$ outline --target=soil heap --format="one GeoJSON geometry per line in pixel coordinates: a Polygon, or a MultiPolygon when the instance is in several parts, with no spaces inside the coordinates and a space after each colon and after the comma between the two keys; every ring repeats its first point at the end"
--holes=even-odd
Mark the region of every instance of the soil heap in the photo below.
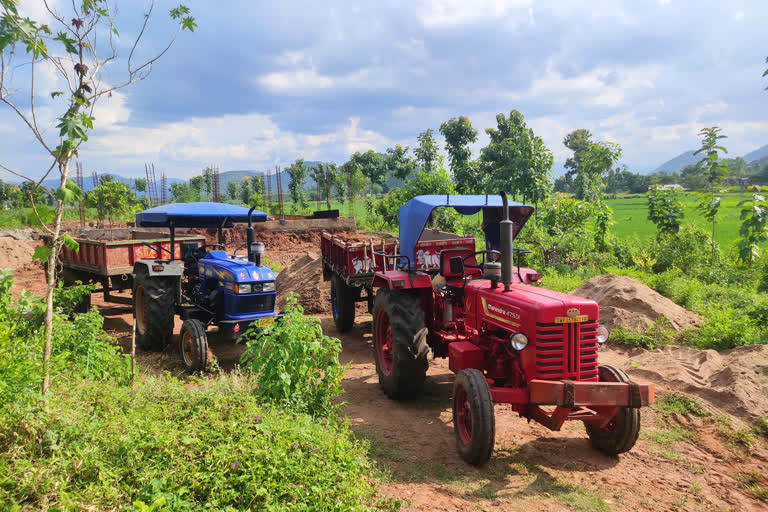
{"type": "Polygon", "coordinates": [[[621,327],[638,332],[642,331],[661,317],[665,317],[669,322],[674,330],[678,332],[696,325],[702,320],[698,315],[685,309],[638,281],[628,277],[609,274],[592,278],[579,288],[570,293],[596,301],[600,307],[600,322],[610,328],[621,327]]]}
{"type": "Polygon", "coordinates": [[[31,263],[33,255],[37,242],[21,240],[8,236],[10,237],[0,237],[0,268],[14,269],[31,263]]]}
{"type": "Polygon", "coordinates": [[[277,298],[276,310],[280,311],[284,307],[286,296],[290,291],[300,294],[299,303],[303,306],[305,314],[319,314],[330,313],[330,283],[322,281],[322,261],[321,254],[316,251],[307,251],[296,254],[292,263],[281,270],[276,280],[277,298]]]}

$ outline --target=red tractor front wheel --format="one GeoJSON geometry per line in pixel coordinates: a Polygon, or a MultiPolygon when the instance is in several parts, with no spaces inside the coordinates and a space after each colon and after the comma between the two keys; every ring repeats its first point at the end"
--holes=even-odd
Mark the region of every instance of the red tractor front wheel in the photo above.
{"type": "MultiPolygon", "coordinates": [[[[620,407],[616,414],[607,425],[600,427],[587,424],[586,429],[594,448],[609,456],[614,456],[631,450],[638,438],[640,427],[640,412],[638,408],[620,407]]],[[[629,382],[629,378],[624,371],[609,365],[603,365],[598,367],[599,382],[629,382]]]]}
{"type": "Polygon", "coordinates": [[[495,442],[495,423],[494,408],[488,384],[484,375],[478,369],[466,369],[459,372],[454,383],[453,421],[458,451],[463,460],[472,465],[482,465],[490,458],[495,442]]]}

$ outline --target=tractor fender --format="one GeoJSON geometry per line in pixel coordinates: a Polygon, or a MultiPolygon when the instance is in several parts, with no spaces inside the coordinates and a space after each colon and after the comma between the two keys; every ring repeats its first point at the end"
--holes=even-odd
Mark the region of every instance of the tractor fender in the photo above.
{"type": "Polygon", "coordinates": [[[417,289],[422,289],[431,288],[432,284],[429,275],[419,272],[412,273],[397,270],[382,272],[375,272],[373,283],[373,287],[387,287],[394,290],[417,289]]]}
{"type": "Polygon", "coordinates": [[[140,267],[146,268],[148,275],[151,277],[159,276],[164,277],[181,277],[183,273],[183,267],[181,263],[176,261],[162,261],[147,259],[143,259],[135,262],[133,271],[134,275],[140,267]]]}

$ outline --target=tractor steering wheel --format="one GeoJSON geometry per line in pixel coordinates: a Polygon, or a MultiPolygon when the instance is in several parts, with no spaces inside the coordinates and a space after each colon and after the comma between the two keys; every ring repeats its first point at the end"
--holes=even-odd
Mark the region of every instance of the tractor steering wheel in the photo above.
{"type": "Polygon", "coordinates": [[[244,245],[239,246],[235,249],[234,250],[232,254],[232,258],[234,258],[237,256],[237,252],[242,249],[247,248],[248,243],[242,244],[244,245]]]}
{"type": "Polygon", "coordinates": [[[222,244],[205,244],[200,248],[204,250],[210,247],[213,248],[217,248],[221,250],[224,250],[225,246],[222,244]]]}
{"type": "Polygon", "coordinates": [[[478,269],[482,270],[482,265],[479,264],[475,265],[466,263],[468,259],[475,257],[479,255],[483,255],[483,264],[491,260],[490,256],[493,255],[498,258],[492,261],[499,261],[501,257],[501,252],[497,250],[487,250],[483,251],[478,251],[466,256],[462,260],[463,264],[465,268],[478,269]]]}
{"type": "Polygon", "coordinates": [[[528,249],[517,247],[513,247],[513,251],[517,252],[520,254],[528,254],[534,252],[530,249],[528,249]]]}

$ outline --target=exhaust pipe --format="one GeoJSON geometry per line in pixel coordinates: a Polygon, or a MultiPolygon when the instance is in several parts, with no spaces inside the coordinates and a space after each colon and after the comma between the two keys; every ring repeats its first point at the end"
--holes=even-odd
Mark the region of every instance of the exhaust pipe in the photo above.
{"type": "Polygon", "coordinates": [[[255,240],[254,229],[252,223],[252,214],[256,207],[254,206],[249,209],[248,215],[248,222],[246,235],[247,247],[247,257],[248,261],[255,262],[255,256],[252,251],[252,246],[255,240]]]}
{"type": "Polygon", "coordinates": [[[508,292],[513,281],[513,250],[514,224],[509,217],[509,210],[508,201],[506,193],[502,191],[500,194],[503,204],[503,218],[499,225],[500,233],[501,267],[501,281],[504,285],[504,291],[508,292]]]}

